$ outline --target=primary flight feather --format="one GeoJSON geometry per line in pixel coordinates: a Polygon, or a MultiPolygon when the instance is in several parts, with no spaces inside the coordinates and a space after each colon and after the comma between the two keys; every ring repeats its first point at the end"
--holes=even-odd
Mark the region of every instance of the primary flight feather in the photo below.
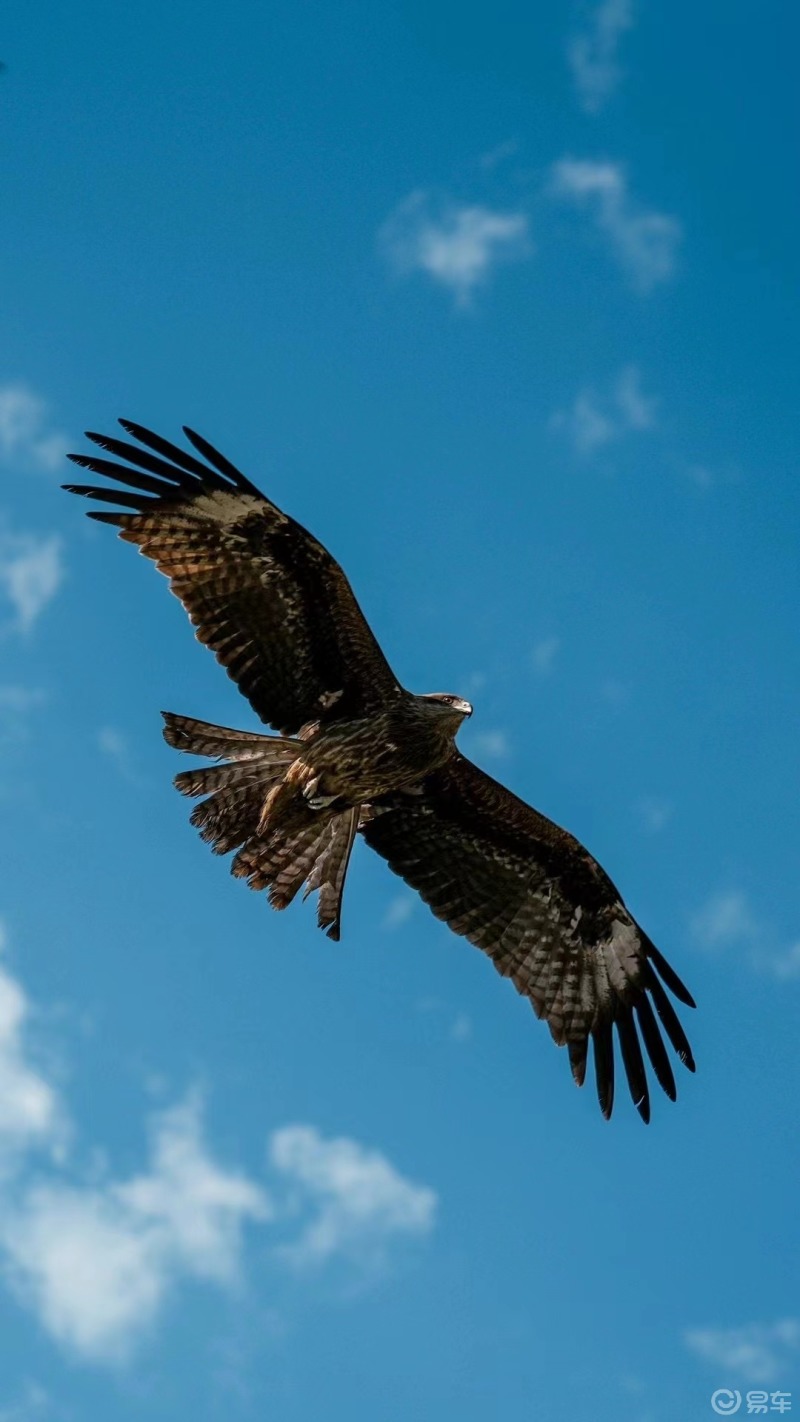
{"type": "Polygon", "coordinates": [[[483,950],[547,1022],[556,1044],[567,1046],[575,1082],[583,1084],[591,1039],[600,1109],[609,1118],[614,1100],[615,1030],[631,1097],[645,1122],[650,1118],[649,1089],[642,1044],[661,1088],[675,1100],[675,1081],[662,1030],[682,1062],[694,1071],[692,1052],[666,989],[687,1006],[695,1006],[685,986],[627,910],[615,886],[583,845],[460,755],[454,736],[472,707],[458,695],[413,695],[400,686],[373,635],[341,568],[317,540],[271,502],[204,438],[185,428],[193,454],[124,419],[121,427],[137,443],[87,432],[87,437],[113,458],[74,453],[73,462],[124,487],[65,485],[68,491],[118,506],[88,515],[116,527],[165,573],[196,629],[275,737],[234,730],[166,712],[164,736],[172,746],[219,762],[177,775],[180,791],[201,799],[190,817],[205,840],[220,854],[236,851],[231,870],[284,909],[301,889],[318,892],[319,925],[339,938],[342,894],[350,855],[357,832],[424,900],[438,918],[483,950]]]}

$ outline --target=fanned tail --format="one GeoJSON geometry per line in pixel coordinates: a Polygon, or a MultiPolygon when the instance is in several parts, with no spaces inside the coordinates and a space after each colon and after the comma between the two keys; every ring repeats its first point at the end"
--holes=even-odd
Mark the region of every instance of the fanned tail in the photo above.
{"type": "Polygon", "coordinates": [[[319,890],[318,923],[332,939],[339,940],[343,888],[358,821],[358,809],[313,810],[299,794],[284,794],[287,773],[303,751],[302,741],[244,732],[165,712],[164,738],[175,749],[214,758],[223,763],[184,771],[175,777],[175,786],[187,796],[205,796],[192,812],[191,822],[217,855],[238,849],[230,870],[256,890],[268,889],[269,902],[275,909],[285,909],[305,883],[305,895],[319,890]],[[281,805],[280,813],[265,826],[264,813],[267,799],[281,805]]]}
{"type": "Polygon", "coordinates": [[[357,809],[348,809],[342,812],[314,811],[304,805],[295,805],[290,824],[283,824],[265,835],[254,834],[246,840],[233,861],[232,874],[244,878],[254,890],[268,889],[269,903],[277,910],[287,907],[305,883],[304,898],[315,889],[319,890],[318,923],[332,939],[338,940],[340,935],[342,893],[357,824],[357,809]]]}

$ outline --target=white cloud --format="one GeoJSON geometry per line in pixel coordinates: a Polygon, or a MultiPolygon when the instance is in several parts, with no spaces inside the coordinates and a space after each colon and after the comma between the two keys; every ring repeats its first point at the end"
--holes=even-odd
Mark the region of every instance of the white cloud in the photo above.
{"type": "Polygon", "coordinates": [[[462,1043],[472,1039],[473,1025],[470,1017],[465,1011],[454,1011],[452,1005],[435,997],[425,997],[415,1004],[415,1011],[431,1018],[451,1042],[462,1043]]]}
{"type": "Polygon", "coordinates": [[[607,677],[599,685],[599,696],[607,705],[617,708],[623,707],[630,700],[631,690],[629,685],[613,677],[607,677]]]}
{"type": "Polygon", "coordinates": [[[416,901],[414,896],[409,893],[405,893],[397,896],[391,900],[383,917],[381,926],[384,930],[391,931],[400,927],[408,920],[414,911],[416,901]]]}
{"type": "Polygon", "coordinates": [[[539,640],[535,645],[531,654],[533,666],[537,673],[542,676],[547,676],[552,672],[556,656],[560,649],[562,643],[558,637],[550,636],[539,640]]]}
{"type": "Polygon", "coordinates": [[[63,462],[68,446],[65,436],[49,427],[47,404],[21,381],[0,386],[0,459],[7,463],[19,462],[23,465],[47,471],[56,470],[63,462]]]}
{"type": "Polygon", "coordinates": [[[27,1381],[15,1400],[0,1406],[0,1422],[33,1422],[51,1412],[51,1400],[49,1394],[37,1382],[27,1381]]]}
{"type": "Polygon", "coordinates": [[[628,365],[621,370],[614,384],[612,397],[623,425],[624,430],[645,431],[653,428],[656,419],[657,401],[654,397],[645,396],[641,388],[641,375],[636,365],[628,365]]]}
{"type": "Polygon", "coordinates": [[[41,690],[11,684],[0,686],[0,711],[23,715],[43,704],[45,697],[41,690]]]}
{"type": "Polygon", "coordinates": [[[15,612],[15,628],[24,634],[30,631],[37,619],[56,593],[63,579],[62,546],[59,536],[41,536],[30,534],[13,534],[0,529],[0,586],[15,612]]]}
{"type": "MultiPolygon", "coordinates": [[[[30,1058],[28,1039],[31,1010],[26,994],[4,964],[0,963],[0,1176],[10,1170],[21,1152],[35,1146],[49,1146],[56,1149],[63,1143],[64,1121],[57,1094],[30,1058]]],[[[3,948],[5,936],[0,924],[0,952],[3,948]]]]}
{"type": "Polygon", "coordinates": [[[528,238],[528,218],[524,213],[495,211],[479,205],[458,205],[448,200],[437,202],[425,192],[415,192],[400,205],[384,225],[379,236],[381,248],[393,268],[403,276],[419,270],[450,290],[459,306],[468,305],[476,289],[487,282],[493,268],[501,261],[517,260],[530,254],[531,248],[528,238]]]}
{"type": "Polygon", "coordinates": [[[764,958],[763,964],[759,958],[757,962],[768,970],[774,976],[780,980],[787,981],[800,979],[800,941],[791,944],[788,948],[774,951],[764,958]]]}
{"type": "Polygon", "coordinates": [[[426,1235],[433,1227],[437,1204],[435,1191],[404,1178],[384,1155],[347,1138],[325,1140],[313,1126],[297,1124],[274,1131],[270,1143],[270,1163],[296,1187],[304,1204],[311,1206],[312,1215],[298,1240],[283,1247],[282,1252],[291,1263],[301,1267],[322,1262],[335,1255],[343,1255],[370,1266],[382,1263],[387,1245],[393,1236],[426,1235]]]}
{"type": "Polygon", "coordinates": [[[637,809],[644,827],[649,833],[654,834],[660,832],[666,825],[672,817],[672,808],[668,802],[652,797],[644,797],[639,803],[637,809]]]}
{"type": "Polygon", "coordinates": [[[60,1343],[89,1361],[112,1362],[123,1360],[143,1333],[150,1328],[172,1289],[184,1278],[198,1278],[224,1285],[234,1283],[239,1269],[244,1223],[270,1218],[270,1206],[264,1190],[241,1174],[223,1169],[211,1158],[203,1139],[199,1100],[194,1097],[155,1118],[150,1170],[128,1181],[76,1186],[60,1180],[30,1187],[16,1204],[4,1209],[0,1233],[12,1285],[20,1298],[35,1311],[45,1329],[60,1343]]]}
{"type": "Polygon", "coordinates": [[[485,756],[490,759],[502,760],[508,758],[511,753],[511,746],[507,733],[501,729],[492,729],[482,732],[473,733],[470,737],[470,744],[475,754],[485,756]]]}
{"type": "Polygon", "coordinates": [[[635,365],[628,365],[621,370],[604,393],[599,393],[592,387],[588,386],[579,391],[571,406],[554,414],[551,419],[551,427],[565,433],[579,454],[590,456],[601,448],[624,438],[629,434],[650,431],[655,427],[658,402],[655,397],[646,396],[642,389],[640,372],[635,365]]]}
{"type": "Polygon", "coordinates": [[[758,935],[759,927],[752,914],[745,895],[739,891],[729,890],[712,896],[693,917],[691,927],[694,937],[704,948],[711,949],[722,948],[738,942],[749,941],[758,935]]]}
{"type": "Polygon", "coordinates": [[[631,0],[604,0],[592,12],[584,29],[572,37],[567,48],[567,57],[580,102],[588,113],[598,113],[620,82],[622,74],[618,61],[618,53],[621,37],[633,26],[633,8],[631,0]]]}
{"type": "Polygon", "coordinates": [[[709,951],[722,950],[732,947],[742,949],[752,967],[781,981],[800,980],[800,940],[785,947],[776,942],[770,926],[755,915],[745,895],[739,890],[728,890],[711,896],[691,919],[690,926],[694,938],[701,947],[709,951]]]}
{"type": "Polygon", "coordinates": [[[493,148],[482,155],[479,160],[480,167],[489,171],[493,170],[501,164],[516,155],[519,150],[519,141],[515,139],[508,139],[498,144],[493,148]]]}
{"type": "Polygon", "coordinates": [[[88,1363],[123,1363],[155,1326],[183,1284],[200,1280],[230,1290],[240,1279],[246,1227],[285,1224],[296,1235],[278,1251],[289,1265],[341,1255],[360,1264],[382,1264],[386,1245],[393,1236],[423,1235],[432,1227],[436,1198],[431,1190],[406,1180],[384,1156],[349,1139],[326,1140],[312,1126],[287,1126],[270,1136],[270,1157],[284,1192],[288,1180],[292,1188],[280,1219],[267,1189],[247,1175],[217,1162],[205,1138],[200,1096],[196,1093],[151,1118],[149,1161],[145,1169],[124,1179],[114,1178],[96,1149],[89,1172],[74,1169],[63,1148],[70,1128],[60,1098],[32,1059],[28,1027],[30,1007],[20,983],[0,964],[0,1270],[12,1292],[63,1350],[88,1363]],[[30,1152],[45,1152],[31,1174],[30,1152]]]}
{"type": "Polygon", "coordinates": [[[451,1025],[449,1033],[450,1039],[455,1042],[464,1042],[469,1040],[472,1035],[472,1023],[468,1014],[462,1012],[457,1014],[451,1025]]]}
{"type": "Polygon", "coordinates": [[[723,1370],[738,1374],[748,1382],[765,1383],[780,1382],[800,1349],[800,1318],[788,1318],[768,1324],[755,1323],[733,1328],[697,1328],[684,1331],[684,1341],[689,1349],[705,1361],[713,1364],[723,1370]]]}
{"type": "Polygon", "coordinates": [[[591,391],[585,390],[578,393],[570,409],[556,412],[551,421],[553,428],[565,430],[577,451],[582,454],[592,454],[598,449],[611,442],[616,436],[616,427],[614,422],[599,406],[595,397],[591,391]]]}
{"type": "Polygon", "coordinates": [[[672,216],[643,208],[630,196],[625,169],[617,163],[565,158],[557,162],[552,169],[551,190],[554,195],[589,211],[597,227],[607,239],[617,260],[635,289],[645,294],[673,274],[682,231],[680,223],[672,216]]]}
{"type": "Polygon", "coordinates": [[[132,782],[136,782],[138,778],[133,768],[128,740],[118,729],[107,726],[100,729],[97,735],[97,743],[101,753],[111,761],[123,777],[132,782]]]}
{"type": "Polygon", "coordinates": [[[18,1211],[4,1213],[2,1240],[12,1285],[20,1300],[32,1307],[44,1329],[58,1342],[87,1361],[116,1362],[126,1357],[143,1329],[151,1325],[162,1302],[168,1280],[164,1260],[154,1240],[110,1198],[101,1192],[61,1184],[32,1187],[18,1211]]]}

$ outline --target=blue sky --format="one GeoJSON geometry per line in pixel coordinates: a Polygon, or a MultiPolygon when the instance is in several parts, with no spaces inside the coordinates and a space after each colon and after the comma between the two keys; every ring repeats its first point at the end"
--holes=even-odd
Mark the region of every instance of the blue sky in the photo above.
{"type": "Polygon", "coordinates": [[[0,706],[3,953],[0,962],[0,1420],[162,1419],[531,1419],[661,1422],[710,1418],[715,1389],[800,1393],[797,1231],[798,783],[797,187],[796,17],[787,6],[640,4],[364,5],[51,4],[45,17],[11,0],[0,37],[3,317],[0,377],[0,706]],[[687,1023],[699,1067],[645,1129],[622,1097],[609,1126],[525,1005],[469,945],[447,933],[362,845],[349,873],[340,945],[318,934],[310,906],[275,916],[197,840],[170,779],[179,767],[159,736],[161,707],[248,727],[253,714],[192,634],[161,578],[57,489],[84,428],[109,430],[121,414],[175,438],[182,422],[201,430],[340,558],[399,678],[414,690],[456,690],[476,705],[462,748],[588,844],[699,1000],[687,1023]]]}

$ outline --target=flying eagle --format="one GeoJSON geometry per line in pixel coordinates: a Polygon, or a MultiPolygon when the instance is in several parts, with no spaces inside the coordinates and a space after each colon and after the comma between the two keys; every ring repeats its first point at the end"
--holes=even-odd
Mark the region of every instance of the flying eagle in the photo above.
{"type": "Polygon", "coordinates": [[[219,763],[182,772],[174,783],[183,794],[202,798],[190,818],[216,854],[236,851],[231,871],[283,910],[301,889],[318,892],[318,922],[334,940],[339,937],[342,892],[357,832],[420,895],[439,919],[480,948],[547,1022],[556,1044],[567,1047],[574,1081],[583,1085],[591,1038],[600,1109],[610,1118],[614,1095],[614,1027],[632,1099],[644,1121],[650,1120],[649,1090],[641,1043],[664,1092],[675,1100],[675,1079],[658,1022],[686,1068],[695,1070],[691,1049],[665,988],[688,1007],[695,1004],[684,984],[629,913],[610,878],[580,843],[466,759],[455,746],[456,732],[473,708],[458,695],[413,695],[400,686],[360,609],[343,571],[317,540],[276,506],[206,440],[186,427],[193,454],[128,420],[119,422],[137,444],[87,431],[87,438],[114,458],[72,453],[73,462],[124,487],[66,486],[67,491],[119,506],[115,511],[93,510],[88,516],[116,527],[165,573],[198,632],[274,736],[235,730],[164,712],[166,742],[219,763]]]}

